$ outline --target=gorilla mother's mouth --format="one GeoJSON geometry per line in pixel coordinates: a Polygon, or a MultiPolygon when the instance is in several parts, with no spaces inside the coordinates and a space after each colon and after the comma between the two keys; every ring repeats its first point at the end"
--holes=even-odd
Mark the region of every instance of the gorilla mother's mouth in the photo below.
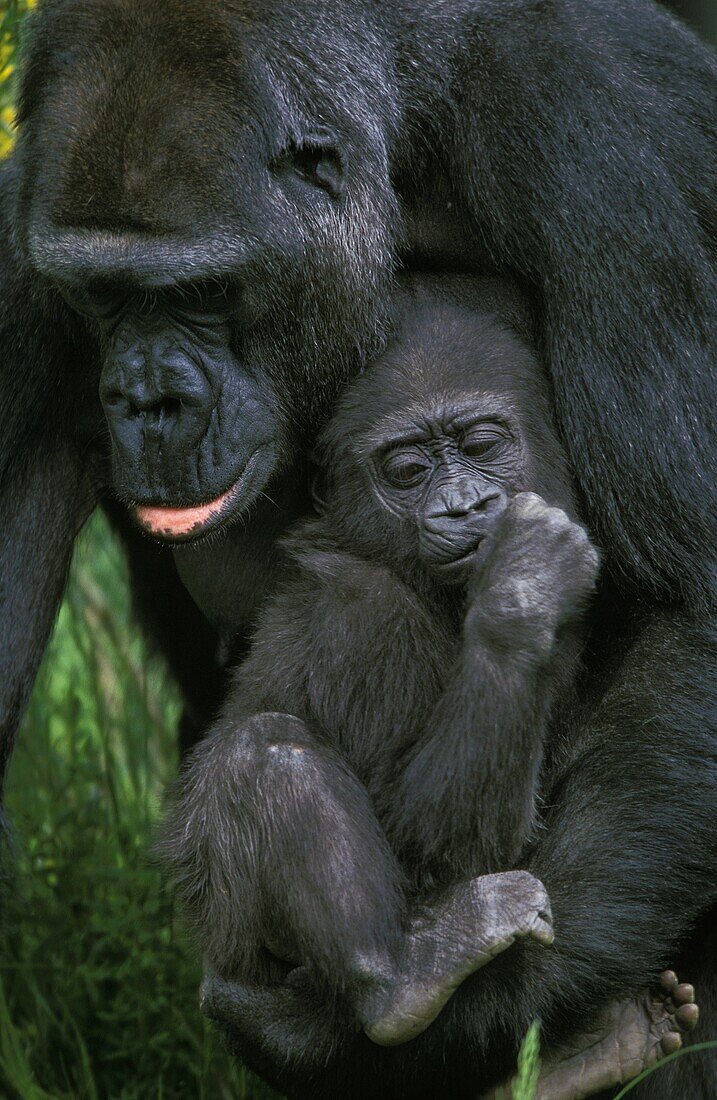
{"type": "Polygon", "coordinates": [[[134,516],[141,528],[158,540],[175,543],[185,543],[200,539],[219,528],[235,515],[239,504],[245,507],[254,501],[264,483],[260,470],[257,478],[257,471],[262,455],[270,444],[262,444],[253,453],[239,477],[228,489],[209,502],[186,506],[142,505],[134,507],[134,516]]]}

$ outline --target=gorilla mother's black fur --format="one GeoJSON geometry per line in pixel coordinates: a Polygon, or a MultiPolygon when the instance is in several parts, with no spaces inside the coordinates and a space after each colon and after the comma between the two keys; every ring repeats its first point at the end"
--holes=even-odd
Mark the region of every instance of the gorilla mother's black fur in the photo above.
{"type": "MultiPolygon", "coordinates": [[[[609,992],[639,988],[689,935],[715,897],[715,723],[713,623],[715,600],[714,350],[717,345],[715,58],[650,0],[395,0],[301,0],[44,0],[29,41],[18,150],[0,177],[0,507],[2,515],[0,714],[4,765],[60,598],[75,532],[109,483],[152,531],[187,537],[254,504],[253,522],[201,553],[177,552],[182,571],[209,600],[232,551],[252,570],[243,601],[247,614],[272,578],[266,535],[284,520],[262,496],[291,499],[293,469],[344,377],[381,344],[391,276],[398,256],[439,268],[493,267],[516,275],[541,310],[545,359],[554,384],[558,424],[622,603],[612,616],[606,602],[600,633],[609,646],[589,724],[576,723],[565,743],[570,763],[533,861],[561,916],[559,951],[496,961],[434,1026],[431,1038],[382,1063],[381,1079],[425,1082],[447,1063],[466,1084],[500,1073],[527,1021],[540,1014],[558,1031],[609,992]]],[[[713,1096],[717,1071],[700,1085],[700,1067],[684,1066],[650,1089],[713,1096]]],[[[712,940],[703,938],[700,966],[684,966],[700,983],[705,1020],[717,1007],[712,940]]],[[[178,590],[168,615],[190,619],[178,590]]]]}

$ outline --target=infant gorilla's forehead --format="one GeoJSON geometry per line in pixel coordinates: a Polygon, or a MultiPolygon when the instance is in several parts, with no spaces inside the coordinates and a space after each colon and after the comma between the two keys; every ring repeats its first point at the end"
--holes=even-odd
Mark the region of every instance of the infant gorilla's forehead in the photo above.
{"type": "Polygon", "coordinates": [[[479,420],[501,421],[517,431],[523,420],[521,411],[505,392],[490,392],[477,389],[463,390],[440,387],[411,403],[405,402],[366,426],[365,430],[359,433],[356,442],[362,451],[370,451],[397,440],[427,441],[459,435],[464,429],[479,420]]]}
{"type": "MultiPolygon", "coordinates": [[[[440,429],[465,416],[501,418],[526,424],[538,416],[543,422],[551,420],[550,388],[532,348],[495,313],[476,313],[465,306],[442,299],[427,296],[406,306],[400,331],[384,355],[350,386],[339,405],[332,425],[363,448],[405,432],[408,425],[420,430],[440,429]]],[[[338,442],[337,434],[330,429],[328,435],[338,442]]]]}

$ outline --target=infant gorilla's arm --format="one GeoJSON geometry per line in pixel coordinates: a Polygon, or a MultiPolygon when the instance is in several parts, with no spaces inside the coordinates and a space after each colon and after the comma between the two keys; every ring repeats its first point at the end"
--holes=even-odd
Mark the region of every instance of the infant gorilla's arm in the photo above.
{"type": "Polygon", "coordinates": [[[536,788],[547,724],[556,694],[569,683],[579,650],[580,634],[565,629],[576,625],[595,582],[599,558],[583,528],[530,492],[515,496],[480,547],[470,588],[461,647],[446,690],[441,694],[397,774],[396,786],[388,789],[386,815],[389,837],[415,863],[440,878],[448,867],[450,875],[471,875],[513,865],[524,847],[533,820],[536,788]]]}
{"type": "MultiPolygon", "coordinates": [[[[524,872],[510,872],[456,886],[436,905],[424,908],[400,933],[404,914],[401,873],[373,810],[366,790],[340,753],[295,713],[327,723],[329,706],[358,706],[362,730],[375,729],[374,768],[387,743],[383,724],[402,715],[405,724],[421,700],[408,666],[417,639],[427,645],[435,627],[412,593],[387,571],[342,554],[321,552],[304,543],[301,548],[303,569],[270,607],[216,729],[196,752],[184,778],[183,793],[172,813],[164,847],[184,892],[204,954],[220,978],[231,974],[250,981],[261,978],[268,947],[273,954],[307,965],[323,992],[349,1009],[376,1042],[389,1045],[409,1040],[428,1026],[461,982],[519,937],[530,936],[542,943],[552,942],[548,899],[539,881],[524,872]],[[387,677],[388,671],[407,693],[393,713],[385,711],[386,683],[370,683],[371,676],[387,677]],[[391,648],[369,670],[360,662],[367,645],[391,648]],[[367,598],[380,591],[382,605],[367,612],[367,598]],[[272,711],[247,715],[247,709],[272,706],[272,711]],[[295,714],[276,712],[276,706],[290,708],[295,714]]],[[[351,723],[344,712],[340,728],[350,731],[351,723]]]]}

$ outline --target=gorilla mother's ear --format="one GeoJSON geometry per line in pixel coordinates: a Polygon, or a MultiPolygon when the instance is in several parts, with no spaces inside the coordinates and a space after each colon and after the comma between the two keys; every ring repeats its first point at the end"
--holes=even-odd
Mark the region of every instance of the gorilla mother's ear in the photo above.
{"type": "Polygon", "coordinates": [[[334,199],[340,198],[344,190],[345,178],[345,167],[343,158],[334,138],[325,130],[312,130],[305,135],[300,142],[292,142],[285,153],[276,162],[276,168],[290,169],[301,179],[310,184],[325,191],[334,199]]]}
{"type": "Polygon", "coordinates": [[[330,485],[329,473],[320,462],[316,453],[312,452],[309,457],[309,479],[310,493],[313,506],[318,516],[326,512],[330,485]]]}

